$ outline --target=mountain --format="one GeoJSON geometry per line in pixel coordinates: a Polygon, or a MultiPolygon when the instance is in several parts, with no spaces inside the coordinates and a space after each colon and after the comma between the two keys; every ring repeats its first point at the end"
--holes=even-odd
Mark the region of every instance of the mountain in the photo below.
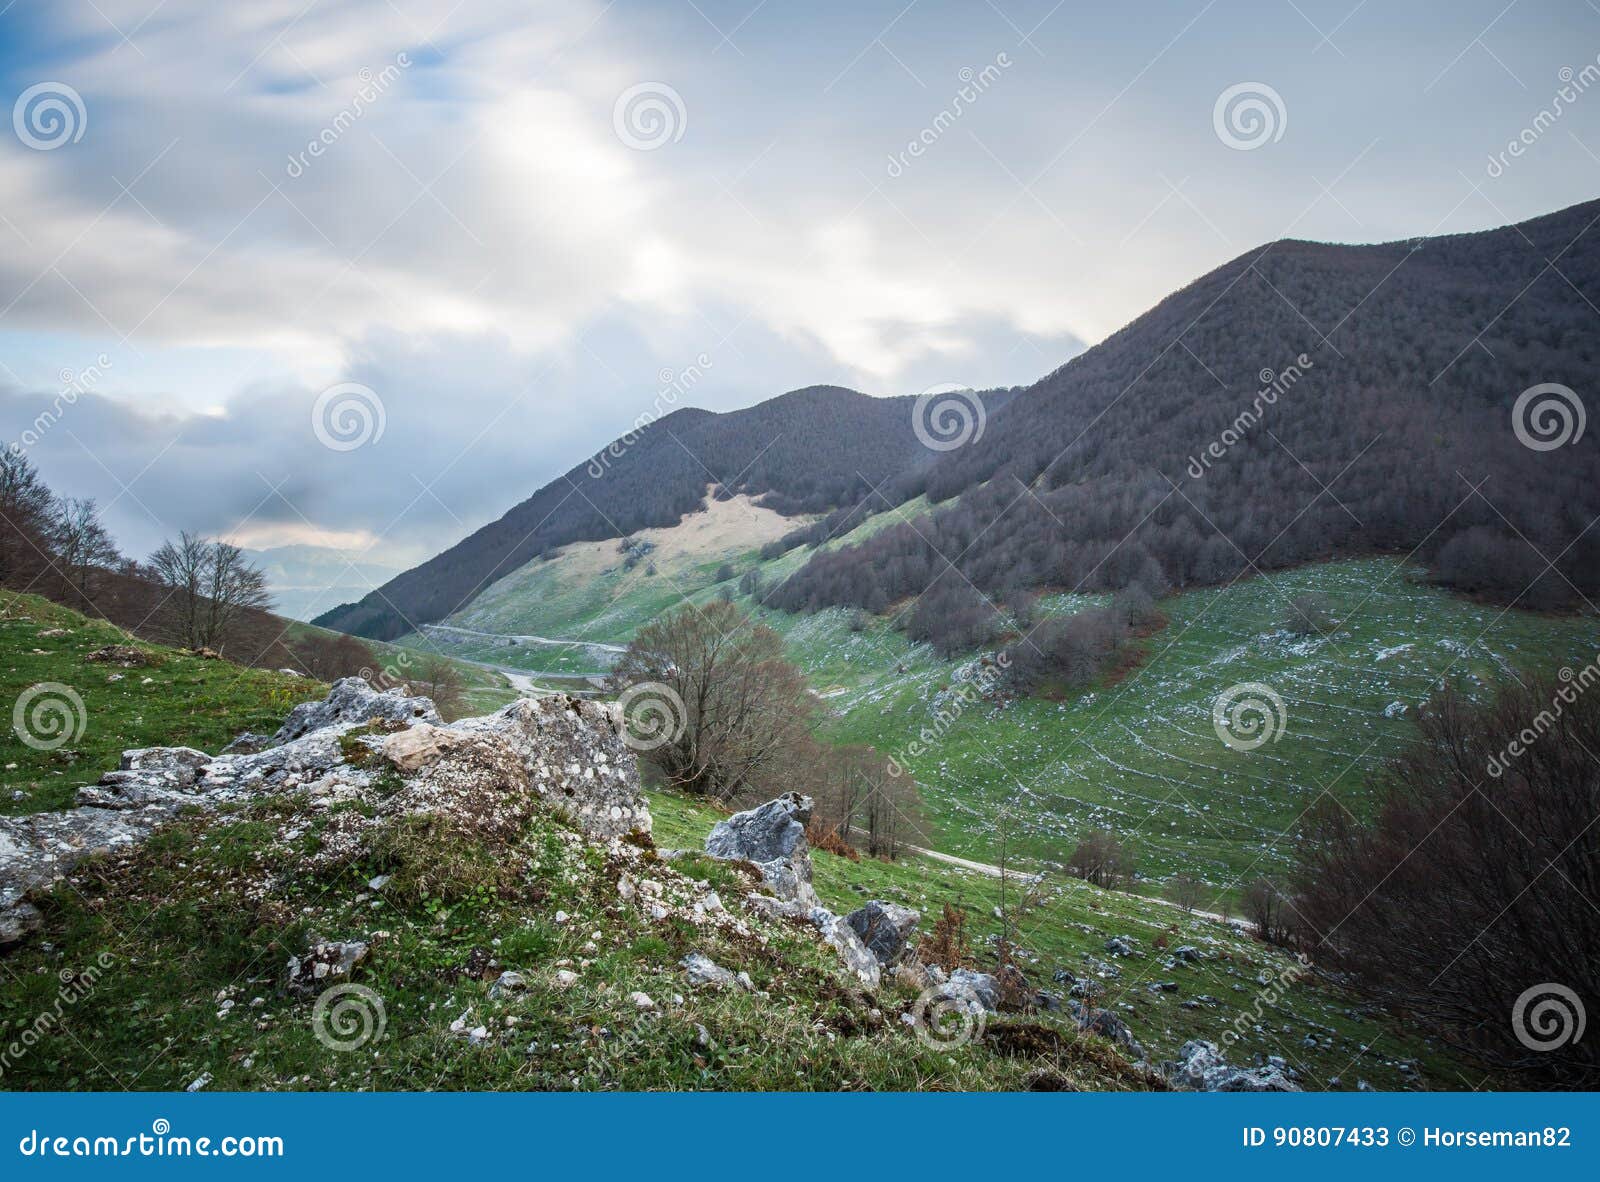
{"type": "MultiPolygon", "coordinates": [[[[491,582],[568,543],[625,537],[640,528],[669,526],[704,506],[708,485],[721,497],[743,494],[784,515],[816,514],[858,502],[875,486],[915,469],[931,457],[912,429],[912,397],[876,398],[842,388],[822,386],[793,391],[747,409],[720,414],[696,408],[681,409],[637,428],[548,484],[500,518],[429,561],[392,579],[358,602],[337,607],[315,620],[320,625],[379,639],[393,638],[459,610],[491,582]]],[[[1005,391],[983,396],[994,407],[1005,402],[1005,391]]]]}
{"type": "Polygon", "coordinates": [[[569,542],[623,537],[640,528],[671,525],[703,506],[708,485],[749,494],[784,515],[811,515],[769,553],[844,535],[869,511],[923,496],[937,507],[918,523],[888,526],[858,545],[817,551],[766,602],[794,611],[842,604],[875,610],[930,589],[1011,599],[1029,588],[1192,587],[1330,557],[1412,552],[1457,590],[1528,607],[1568,607],[1600,593],[1600,446],[1582,422],[1600,352],[1600,239],[1587,233],[1600,217],[1597,201],[1494,231],[1358,246],[1283,240],[1254,249],[1202,277],[1029,388],[983,393],[984,423],[932,448],[919,437],[912,398],[873,398],[831,386],[800,390],[728,415],[684,408],[620,440],[448,551],[317,622],[366,636],[392,637],[461,609],[492,582],[569,542]]]}
{"type": "Polygon", "coordinates": [[[844,604],[876,609],[944,582],[952,600],[975,599],[967,585],[1004,598],[1035,586],[1105,591],[1141,581],[1152,589],[1224,583],[1244,574],[1340,556],[1413,551],[1442,581],[1465,592],[1528,607],[1568,607],[1600,596],[1600,442],[1583,427],[1600,345],[1600,202],[1591,202],[1514,226],[1478,233],[1357,247],[1284,240],[1250,251],[1177,292],[1114,335],[1021,393],[978,440],[941,456],[905,488],[943,504],[923,522],[886,528],[858,546],[817,553],[768,600],[792,611],[844,604]]]}
{"type": "Polygon", "coordinates": [[[265,573],[278,613],[292,619],[309,620],[343,598],[365,594],[400,572],[396,566],[368,560],[336,549],[307,545],[289,545],[247,552],[247,556],[265,573]]]}

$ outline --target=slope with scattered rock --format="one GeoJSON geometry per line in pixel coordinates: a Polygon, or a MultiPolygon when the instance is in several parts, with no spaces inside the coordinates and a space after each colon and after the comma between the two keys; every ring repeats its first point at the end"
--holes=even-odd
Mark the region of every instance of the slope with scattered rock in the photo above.
{"type": "Polygon", "coordinates": [[[699,850],[659,853],[634,763],[613,708],[575,699],[521,700],[490,716],[442,725],[428,700],[375,692],[353,678],[294,711],[271,738],[252,735],[215,757],[192,747],[130,749],[116,770],[80,790],[75,809],[0,819],[0,911],[8,926],[0,1020],[16,1038],[2,1077],[10,1087],[367,1088],[832,1088],[1153,1087],[1164,1081],[1096,1039],[1069,1036],[1045,1052],[1009,1057],[983,1038],[950,1048],[919,1038],[913,983],[888,975],[848,918],[826,911],[802,885],[810,871],[802,824],[810,802],[790,796],[763,806],[769,832],[699,850]]]}

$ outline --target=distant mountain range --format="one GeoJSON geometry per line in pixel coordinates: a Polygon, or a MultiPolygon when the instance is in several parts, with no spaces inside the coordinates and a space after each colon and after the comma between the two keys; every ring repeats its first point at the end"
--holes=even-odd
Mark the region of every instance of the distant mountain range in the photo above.
{"type": "Polygon", "coordinates": [[[1600,442],[1582,427],[1587,407],[1600,408],[1600,245],[1598,201],[1495,231],[1363,246],[1283,240],[1252,250],[1181,289],[1123,329],[1030,387],[945,402],[968,417],[937,421],[940,399],[874,398],[836,387],[806,388],[730,414],[680,409],[583,462],[453,548],[316,622],[362,635],[388,639],[458,610],[496,579],[568,542],[622,537],[644,526],[670,525],[702,506],[707,485],[751,495],[785,515],[824,514],[843,527],[863,501],[878,509],[924,493],[939,507],[916,526],[890,526],[859,546],[816,553],[771,600],[795,611],[842,603],[876,610],[944,581],[1003,597],[1041,586],[1107,590],[1138,581],[1154,589],[1204,584],[1327,557],[1374,552],[1414,553],[1460,590],[1538,607],[1568,606],[1600,592],[1600,442]]]}

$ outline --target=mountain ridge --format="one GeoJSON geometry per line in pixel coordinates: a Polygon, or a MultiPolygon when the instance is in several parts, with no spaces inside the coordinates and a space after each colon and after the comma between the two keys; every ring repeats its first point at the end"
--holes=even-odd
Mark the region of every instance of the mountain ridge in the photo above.
{"type": "MultiPolygon", "coordinates": [[[[687,406],[647,421],[554,479],[499,518],[421,565],[400,574],[357,603],[341,605],[317,618],[318,625],[385,640],[448,616],[497,579],[569,542],[623,538],[641,528],[673,525],[702,506],[707,484],[718,485],[719,495],[748,494],[786,517],[822,513],[860,499],[870,489],[913,468],[928,456],[913,431],[910,396],[880,398],[835,386],[812,386],[790,391],[750,407],[721,413],[687,406]]],[[[993,392],[988,397],[998,405],[1005,392],[993,392]]]]}
{"type": "Polygon", "coordinates": [[[791,611],[834,605],[872,608],[928,591],[942,578],[1002,598],[1042,585],[1111,591],[1136,580],[1156,589],[1222,583],[1242,572],[1343,555],[1415,550],[1448,582],[1466,592],[1554,608],[1600,591],[1600,545],[1583,524],[1600,513],[1595,437],[1579,434],[1560,450],[1524,446],[1504,416],[1519,391],[1539,385],[1581,386],[1600,358],[1600,250],[1583,239],[1600,215],[1596,200],[1494,230],[1355,246],[1284,238],[1247,251],[1171,293],[1145,313],[1029,386],[982,393],[983,415],[959,446],[929,445],[912,396],[876,398],[838,387],[810,386],[725,414],[683,407],[614,442],[469,538],[318,623],[384,639],[457,611],[490,583],[566,542],[626,536],[637,528],[675,524],[724,478],[784,515],[831,514],[789,539],[794,546],[920,495],[940,504],[928,528],[895,525],[858,547],[815,554],[770,600],[791,611]],[[1231,437],[1218,464],[1180,484],[1188,459],[1231,437]],[[1289,370],[1299,371],[1293,392],[1276,391],[1243,431],[1239,420],[1289,370]]]}

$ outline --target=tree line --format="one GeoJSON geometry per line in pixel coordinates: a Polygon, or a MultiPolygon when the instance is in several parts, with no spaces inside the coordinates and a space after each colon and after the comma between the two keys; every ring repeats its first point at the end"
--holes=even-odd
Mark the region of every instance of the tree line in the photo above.
{"type": "MultiPolygon", "coordinates": [[[[273,602],[264,575],[239,546],[186,532],[166,541],[143,562],[124,556],[103,524],[95,500],[60,496],[47,485],[22,449],[12,446],[0,450],[0,587],[38,594],[85,614],[111,622],[141,638],[223,658],[245,666],[292,670],[325,681],[357,675],[379,682],[385,680],[384,664],[369,646],[354,637],[297,626],[272,614],[273,602]]],[[[459,710],[464,684],[459,669],[440,655],[418,654],[387,679],[435,697],[442,711],[459,710]]]]}

